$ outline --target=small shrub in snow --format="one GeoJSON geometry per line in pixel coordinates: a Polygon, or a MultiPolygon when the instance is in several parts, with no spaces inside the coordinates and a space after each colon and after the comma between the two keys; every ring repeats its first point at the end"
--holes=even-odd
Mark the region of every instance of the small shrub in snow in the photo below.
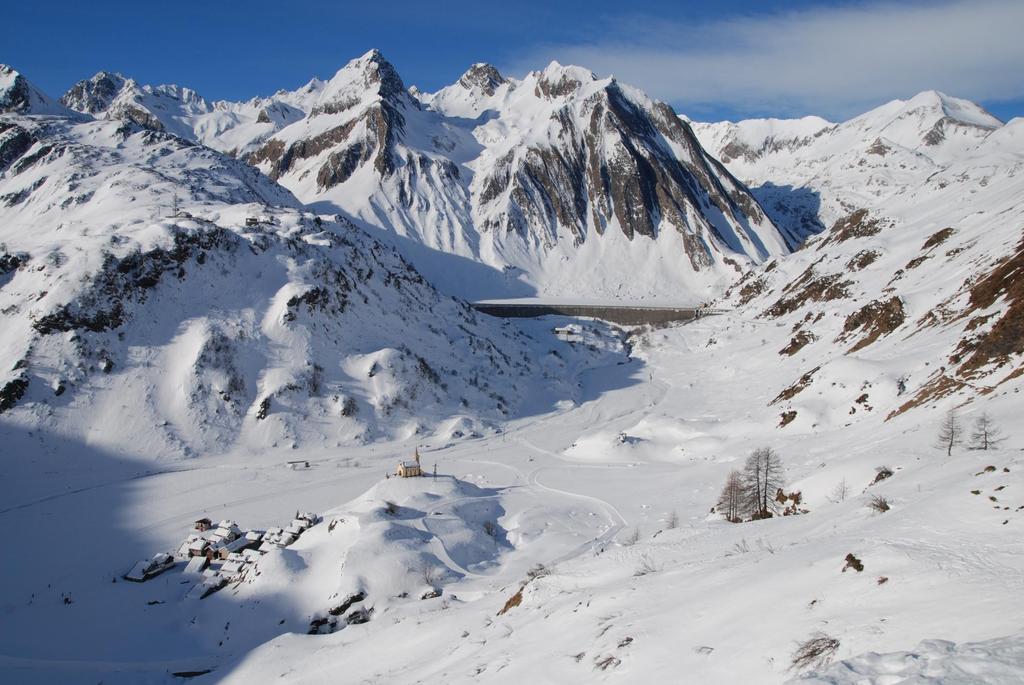
{"type": "Polygon", "coordinates": [[[792,653],[791,668],[795,670],[800,671],[811,668],[821,668],[829,664],[837,652],[840,645],[839,640],[822,632],[816,632],[812,637],[802,643],[798,644],[797,649],[792,653]]]}
{"type": "Polygon", "coordinates": [[[851,553],[848,553],[845,558],[845,564],[842,570],[843,574],[847,570],[852,568],[854,570],[858,573],[864,571],[864,566],[861,560],[851,553]]]}
{"type": "Polygon", "coordinates": [[[679,524],[679,519],[678,514],[674,509],[670,514],[667,520],[666,525],[666,529],[673,529],[678,528],[679,524]]]}
{"type": "Polygon", "coordinates": [[[552,573],[551,569],[543,564],[537,564],[527,572],[527,582],[540,578],[548,576],[552,573]]]}
{"type": "Polygon", "coordinates": [[[661,571],[660,567],[656,566],[652,559],[648,555],[644,554],[640,559],[638,568],[634,573],[634,577],[640,577],[661,571]]]}
{"type": "Polygon", "coordinates": [[[735,555],[738,554],[745,554],[750,551],[749,544],[744,537],[740,542],[734,544],[731,554],[735,555]]]}
{"type": "Polygon", "coordinates": [[[491,521],[485,521],[483,524],[483,529],[485,533],[489,536],[494,537],[496,530],[496,524],[491,521]]]}
{"type": "Polygon", "coordinates": [[[880,513],[885,513],[891,508],[886,498],[878,496],[873,496],[866,506],[871,509],[880,513]]]}
{"type": "Polygon", "coordinates": [[[638,528],[634,528],[633,532],[624,540],[623,544],[626,546],[630,546],[635,545],[638,541],[639,543],[640,535],[638,528]]]}

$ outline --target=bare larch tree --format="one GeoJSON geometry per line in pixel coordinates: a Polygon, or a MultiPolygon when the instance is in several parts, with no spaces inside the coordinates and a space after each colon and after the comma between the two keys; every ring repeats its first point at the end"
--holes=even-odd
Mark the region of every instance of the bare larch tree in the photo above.
{"type": "Polygon", "coordinates": [[[728,476],[720,496],[717,506],[719,510],[728,521],[735,523],[742,521],[742,514],[744,507],[744,490],[742,476],[739,471],[733,469],[728,476]]]}
{"type": "Polygon", "coordinates": [[[778,504],[775,498],[777,492],[784,484],[784,470],[778,454],[768,447],[762,447],[754,450],[745,462],[741,477],[744,493],[745,512],[753,519],[769,518],[778,512],[778,504]]]}
{"type": "Polygon", "coordinates": [[[996,425],[987,412],[984,412],[974,420],[974,426],[971,437],[971,449],[984,450],[995,449],[1005,439],[1002,435],[1001,429],[996,425]]]}
{"type": "Polygon", "coordinates": [[[951,456],[952,449],[962,443],[963,439],[963,428],[955,409],[949,410],[945,415],[940,426],[936,442],[936,448],[947,450],[947,456],[951,456]]]}

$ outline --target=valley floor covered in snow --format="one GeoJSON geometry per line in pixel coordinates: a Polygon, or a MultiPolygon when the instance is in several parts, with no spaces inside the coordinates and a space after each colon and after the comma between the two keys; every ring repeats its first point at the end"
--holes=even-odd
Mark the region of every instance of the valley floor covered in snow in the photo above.
{"type": "MultiPolygon", "coordinates": [[[[983,406],[1011,434],[1000,450],[942,452],[933,446],[942,411],[921,408],[886,421],[884,411],[854,417],[842,410],[867,382],[882,386],[899,360],[849,356],[831,385],[818,389],[821,412],[781,430],[770,400],[793,379],[788,363],[766,364],[789,331],[772,323],[726,315],[633,335],[623,347],[594,353],[567,397],[538,399],[504,424],[472,427],[449,421],[433,434],[357,446],[233,451],[187,458],[111,451],[5,420],[0,433],[7,454],[34,454],[53,463],[41,479],[30,469],[2,480],[0,518],[9,542],[0,574],[0,681],[11,683],[301,683],[614,682],[777,683],[1021,682],[1024,674],[1024,459],[1013,421],[1020,404],[1012,391],[994,392],[983,406]],[[250,575],[203,600],[186,597],[195,581],[183,576],[184,562],[142,584],[120,578],[139,559],[177,548],[197,518],[229,519],[260,529],[285,524],[297,510],[320,513],[321,521],[290,546],[262,555],[250,575]],[[771,446],[784,460],[786,492],[801,492],[804,514],[733,525],[712,511],[727,474],[759,446],[771,446]],[[838,641],[831,662],[801,670],[790,665],[799,644],[820,634],[838,641]],[[418,447],[426,477],[385,478],[418,447]],[[881,513],[866,506],[877,495],[891,506],[881,513]],[[287,460],[309,461],[309,468],[288,469],[287,460]],[[882,466],[894,475],[875,482],[882,466]]],[[[570,320],[549,318],[515,322],[556,349],[587,344],[606,324],[579,321],[581,343],[558,340],[550,330],[570,320]]]]}

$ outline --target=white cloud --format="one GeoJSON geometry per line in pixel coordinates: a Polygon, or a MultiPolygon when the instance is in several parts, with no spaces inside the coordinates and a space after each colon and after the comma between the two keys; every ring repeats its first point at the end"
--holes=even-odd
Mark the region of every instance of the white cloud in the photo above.
{"type": "Polygon", "coordinates": [[[907,98],[922,90],[933,89],[977,100],[1012,100],[1024,97],[1024,0],[961,0],[951,2],[877,3],[727,19],[702,23],[669,23],[652,17],[634,17],[608,22],[590,41],[573,44],[548,46],[524,57],[516,66],[536,67],[550,59],[583,65],[600,74],[613,73],[623,81],[641,87],[654,97],[676,103],[682,111],[713,106],[745,111],[768,110],[783,114],[814,113],[841,119],[893,98],[907,98]]]}

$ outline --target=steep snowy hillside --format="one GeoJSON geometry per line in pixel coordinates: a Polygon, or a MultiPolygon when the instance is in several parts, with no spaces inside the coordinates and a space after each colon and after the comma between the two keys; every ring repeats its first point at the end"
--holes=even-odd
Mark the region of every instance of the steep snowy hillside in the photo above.
{"type": "Polygon", "coordinates": [[[76,83],[60,100],[69,109],[103,118],[130,121],[148,129],[169,132],[189,140],[197,141],[233,156],[245,156],[260,145],[276,131],[304,117],[323,84],[315,78],[297,91],[279,91],[268,98],[254,98],[246,102],[208,101],[192,90],[174,85],[144,86],[117,73],[101,72],[91,78],[76,83]]]}
{"type": "Polygon", "coordinates": [[[688,126],[669,108],[612,79],[599,79],[584,69],[553,64],[519,82],[503,78],[492,66],[475,64],[457,83],[437,93],[413,97],[392,65],[375,50],[346,65],[324,86],[307,117],[276,134],[249,160],[304,201],[323,210],[341,208],[368,224],[396,234],[396,242],[432,281],[467,296],[532,295],[703,300],[729,283],[749,264],[785,253],[798,237],[780,235],[743,186],[702,149],[688,126]]]}
{"type": "Polygon", "coordinates": [[[778,349],[781,364],[793,367],[792,385],[781,390],[776,401],[783,424],[815,424],[825,412],[877,411],[892,416],[952,395],[959,402],[1004,391],[1005,385],[1024,374],[1023,296],[1020,277],[1024,256],[1024,150],[1020,133],[1023,121],[1018,119],[993,132],[976,149],[932,175],[918,187],[906,188],[882,206],[858,210],[836,222],[829,231],[808,241],[798,253],[747,274],[727,295],[723,303],[786,330],[790,340],[778,349]],[[847,380],[851,365],[868,358],[877,371],[851,392],[858,395],[847,407],[821,405],[814,391],[847,380]]]}
{"type": "Polygon", "coordinates": [[[154,457],[209,453],[243,443],[255,449],[358,441],[393,435],[411,435],[459,414],[485,421],[512,413],[541,380],[540,370],[554,371],[572,360],[547,356],[524,336],[435,291],[407,262],[343,218],[333,219],[302,212],[290,194],[248,165],[182,139],[125,121],[6,115],[0,117],[0,295],[1,411],[16,425],[42,427],[121,449],[146,440],[154,457]]]}
{"type": "Polygon", "coordinates": [[[706,148],[747,184],[775,222],[794,231],[819,229],[856,210],[881,207],[916,189],[934,174],[963,158],[1003,124],[975,103],[929,90],[907,100],[895,100],[839,125],[813,116],[797,120],[750,120],[738,122],[692,123],[693,129],[706,148]]]}

